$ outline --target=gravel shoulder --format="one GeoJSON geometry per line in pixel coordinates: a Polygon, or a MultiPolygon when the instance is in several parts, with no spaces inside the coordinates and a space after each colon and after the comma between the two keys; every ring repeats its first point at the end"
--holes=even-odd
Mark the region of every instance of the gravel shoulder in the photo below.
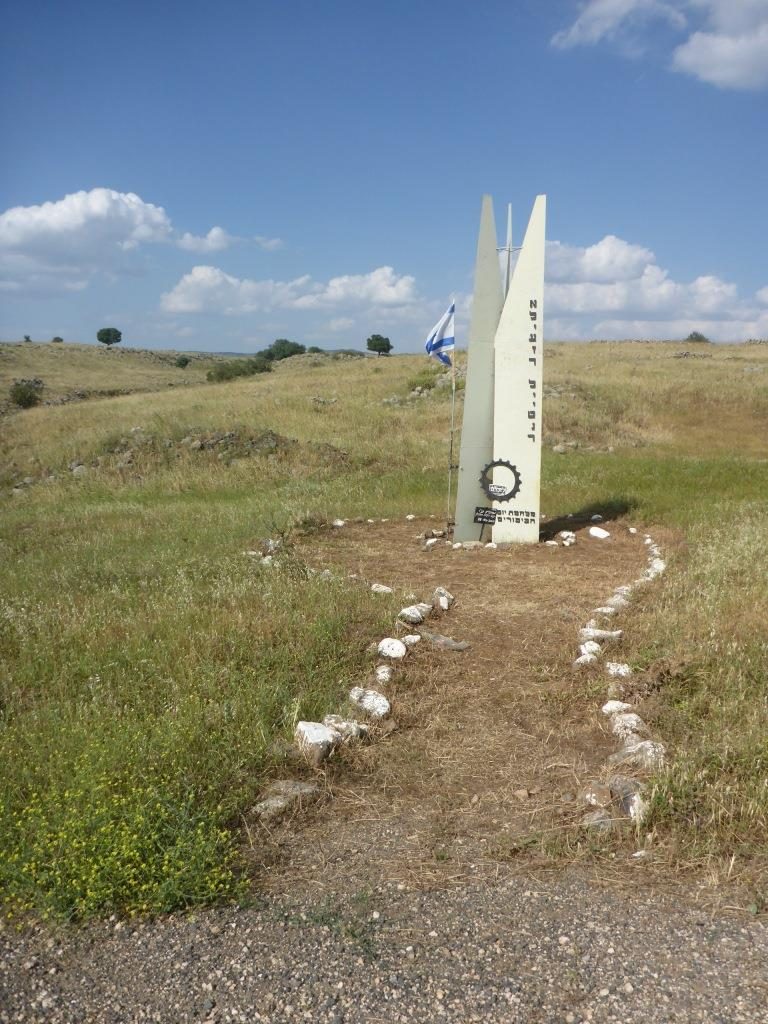
{"type": "Polygon", "coordinates": [[[332,1022],[338,1024],[451,1021],[532,1024],[582,1022],[752,1024],[768,1021],[768,932],[762,922],[711,916],[671,900],[640,894],[628,896],[600,890],[575,877],[541,884],[528,879],[442,891],[410,892],[394,884],[336,899],[274,895],[255,908],[222,910],[143,923],[104,922],[81,929],[53,932],[40,926],[21,935],[6,928],[0,933],[0,1021],[111,1024],[134,1022],[332,1022]]]}

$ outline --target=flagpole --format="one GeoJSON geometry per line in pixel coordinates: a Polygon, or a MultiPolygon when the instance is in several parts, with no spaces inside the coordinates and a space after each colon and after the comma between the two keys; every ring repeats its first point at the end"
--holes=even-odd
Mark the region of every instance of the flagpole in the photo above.
{"type": "MultiPolygon", "coordinates": [[[[455,415],[456,375],[456,350],[454,341],[454,348],[452,352],[451,367],[451,401],[450,424],[449,458],[448,477],[448,483],[446,527],[449,535],[453,524],[451,512],[452,478],[453,472],[455,415]]],[[[451,302],[455,302],[454,298],[451,302]]]]}

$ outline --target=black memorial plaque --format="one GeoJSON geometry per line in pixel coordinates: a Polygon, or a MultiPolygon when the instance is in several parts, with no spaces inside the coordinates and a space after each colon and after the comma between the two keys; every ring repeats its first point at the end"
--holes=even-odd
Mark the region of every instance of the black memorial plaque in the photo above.
{"type": "Polygon", "coordinates": [[[492,525],[496,522],[497,510],[493,508],[480,507],[476,507],[473,520],[475,524],[492,525]]]}

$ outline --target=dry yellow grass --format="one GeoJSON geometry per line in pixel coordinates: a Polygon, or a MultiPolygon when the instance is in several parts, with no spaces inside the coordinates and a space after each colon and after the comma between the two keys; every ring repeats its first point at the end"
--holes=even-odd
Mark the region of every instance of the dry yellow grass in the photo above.
{"type": "Polygon", "coordinates": [[[164,388],[171,384],[177,386],[204,381],[206,373],[219,357],[189,353],[190,363],[185,369],[174,367],[174,361],[180,353],[173,351],[154,352],[149,350],[65,343],[0,343],[0,403],[7,397],[8,389],[14,379],[39,377],[45,382],[45,400],[81,389],[96,392],[123,389],[140,391],[164,388]]]}

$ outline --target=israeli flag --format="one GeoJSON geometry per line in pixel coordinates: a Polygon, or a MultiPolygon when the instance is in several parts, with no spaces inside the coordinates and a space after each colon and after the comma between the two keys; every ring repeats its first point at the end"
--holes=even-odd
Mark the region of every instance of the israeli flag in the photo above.
{"type": "Polygon", "coordinates": [[[447,366],[451,366],[451,359],[446,353],[455,349],[455,301],[443,315],[431,331],[425,344],[426,353],[430,356],[434,356],[447,366]]]}

